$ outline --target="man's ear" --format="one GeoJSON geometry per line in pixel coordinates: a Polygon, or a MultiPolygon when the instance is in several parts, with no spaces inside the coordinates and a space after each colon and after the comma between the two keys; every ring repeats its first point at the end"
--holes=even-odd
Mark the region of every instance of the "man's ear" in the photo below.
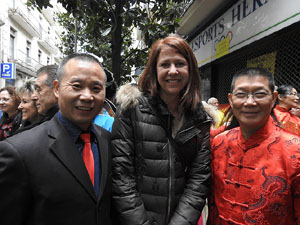
{"type": "Polygon", "coordinates": [[[283,97],[280,95],[279,96],[277,91],[274,91],[272,95],[272,99],[273,107],[276,102],[277,98],[279,98],[279,99],[283,97]]]}
{"type": "Polygon", "coordinates": [[[59,88],[59,84],[58,80],[54,80],[53,85],[54,85],[54,89],[53,89],[55,97],[58,98],[59,96],[59,91],[58,93],[59,88]]]}
{"type": "Polygon", "coordinates": [[[228,100],[231,107],[232,108],[233,108],[232,99],[232,94],[230,93],[228,93],[228,100]]]}

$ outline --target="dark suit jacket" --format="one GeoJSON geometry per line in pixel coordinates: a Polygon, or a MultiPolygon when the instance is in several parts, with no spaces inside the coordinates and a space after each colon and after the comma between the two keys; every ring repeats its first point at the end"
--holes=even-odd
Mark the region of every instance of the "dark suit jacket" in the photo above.
{"type": "Polygon", "coordinates": [[[56,117],[30,130],[26,131],[0,142],[0,225],[7,225],[96,225],[110,225],[111,173],[110,133],[100,127],[94,125],[97,133],[97,138],[101,160],[101,182],[99,194],[98,200],[83,161],[71,137],[56,117]]]}

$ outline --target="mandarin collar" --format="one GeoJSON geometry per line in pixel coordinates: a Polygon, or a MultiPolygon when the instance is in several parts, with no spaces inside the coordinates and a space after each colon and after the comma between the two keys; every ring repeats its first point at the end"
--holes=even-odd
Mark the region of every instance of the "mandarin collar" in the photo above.
{"type": "Polygon", "coordinates": [[[246,140],[242,134],[241,129],[239,129],[238,139],[238,143],[241,148],[245,151],[258,146],[265,140],[269,137],[274,129],[274,121],[272,117],[270,115],[269,118],[266,124],[253,134],[246,140]]]}
{"type": "Polygon", "coordinates": [[[282,112],[289,112],[289,109],[283,108],[285,107],[281,107],[278,105],[276,105],[276,109],[282,112]]]}

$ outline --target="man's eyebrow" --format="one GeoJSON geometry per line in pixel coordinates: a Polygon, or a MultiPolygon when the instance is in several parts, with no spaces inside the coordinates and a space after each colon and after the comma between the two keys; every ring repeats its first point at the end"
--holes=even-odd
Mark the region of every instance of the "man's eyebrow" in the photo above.
{"type": "MultiPolygon", "coordinates": [[[[68,81],[71,83],[77,82],[81,83],[85,81],[79,78],[72,78],[68,81]]],[[[101,81],[101,80],[96,80],[92,81],[92,84],[104,85],[106,83],[101,81]]]]}
{"type": "Polygon", "coordinates": [[[81,82],[83,81],[77,78],[72,78],[67,82],[72,82],[70,83],[77,82],[81,82]]]}
{"type": "MultiPolygon", "coordinates": [[[[234,90],[233,91],[233,92],[238,91],[248,91],[247,88],[248,87],[239,87],[234,90]]],[[[263,87],[256,87],[258,88],[253,88],[254,91],[259,91],[264,90],[265,91],[269,91],[267,88],[263,87]]]]}
{"type": "Polygon", "coordinates": [[[100,80],[96,80],[92,82],[95,84],[102,85],[103,85],[106,83],[100,80]]]}

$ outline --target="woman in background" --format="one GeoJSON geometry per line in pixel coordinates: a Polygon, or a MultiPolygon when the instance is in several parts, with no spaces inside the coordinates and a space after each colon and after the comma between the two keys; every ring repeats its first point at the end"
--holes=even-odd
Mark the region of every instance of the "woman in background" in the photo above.
{"type": "Polygon", "coordinates": [[[22,128],[27,126],[33,123],[37,120],[38,116],[38,113],[34,100],[31,99],[31,96],[34,91],[34,81],[32,80],[28,80],[26,81],[25,81],[24,85],[18,89],[18,92],[21,99],[21,102],[18,107],[21,112],[22,110],[22,122],[19,130],[18,131],[18,132],[22,130],[22,128]]]}
{"type": "Polygon", "coordinates": [[[196,225],[204,206],[209,186],[210,174],[210,147],[209,132],[211,121],[202,106],[200,90],[200,77],[195,57],[188,43],[181,38],[170,36],[161,40],[156,41],[152,47],[146,67],[139,79],[138,88],[134,85],[128,84],[122,87],[117,93],[116,100],[118,107],[112,131],[112,144],[113,170],[112,175],[113,189],[113,203],[118,215],[118,225],[148,225],[152,224],[163,225],[196,225]]]}
{"type": "Polygon", "coordinates": [[[276,107],[273,110],[275,116],[278,122],[280,123],[281,127],[289,132],[299,135],[300,135],[300,118],[292,114],[291,110],[292,108],[296,108],[298,105],[298,101],[299,99],[297,90],[292,86],[290,85],[281,85],[277,90],[278,94],[277,103],[276,107]]]}
{"type": "Polygon", "coordinates": [[[18,110],[18,106],[20,103],[20,98],[17,93],[14,87],[5,87],[1,89],[0,90],[0,107],[2,111],[3,114],[0,120],[0,141],[1,141],[13,135],[19,127],[21,123],[22,119],[22,113],[18,110]]]}

